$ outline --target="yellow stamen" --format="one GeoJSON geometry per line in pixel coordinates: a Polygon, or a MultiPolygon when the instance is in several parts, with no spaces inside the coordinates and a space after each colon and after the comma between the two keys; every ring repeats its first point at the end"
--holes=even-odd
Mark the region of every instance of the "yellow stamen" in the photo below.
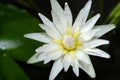
{"type": "Polygon", "coordinates": [[[66,29],[66,34],[69,35],[72,33],[70,25],[68,24],[67,28],[66,29]]]}
{"type": "Polygon", "coordinates": [[[62,40],[61,39],[59,40],[54,40],[54,42],[58,44],[62,44],[62,40]]]}
{"type": "Polygon", "coordinates": [[[78,46],[82,45],[82,42],[78,40],[76,40],[76,46],[78,46]]]}
{"type": "Polygon", "coordinates": [[[73,37],[76,38],[80,35],[80,29],[77,30],[77,31],[73,33],[73,37]]]}
{"type": "Polygon", "coordinates": [[[64,49],[64,54],[68,53],[68,50],[64,49]]]}

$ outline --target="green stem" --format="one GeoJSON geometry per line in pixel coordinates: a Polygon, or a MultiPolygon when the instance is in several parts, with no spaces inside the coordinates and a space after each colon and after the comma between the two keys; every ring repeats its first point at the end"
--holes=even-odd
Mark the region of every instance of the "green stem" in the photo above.
{"type": "Polygon", "coordinates": [[[112,20],[108,23],[112,23],[110,24],[115,23],[119,20],[117,19],[120,18],[120,10],[119,12],[115,12],[117,13],[115,14],[113,19],[110,19],[112,20]]]}
{"type": "Polygon", "coordinates": [[[104,23],[112,23],[116,22],[116,19],[120,17],[120,1],[117,5],[111,12],[108,16],[104,23]]]}

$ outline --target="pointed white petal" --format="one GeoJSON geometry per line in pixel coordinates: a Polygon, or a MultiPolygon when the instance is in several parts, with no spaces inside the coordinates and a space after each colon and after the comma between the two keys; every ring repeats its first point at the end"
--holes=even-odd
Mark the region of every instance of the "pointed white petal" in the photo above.
{"type": "Polygon", "coordinates": [[[57,32],[52,30],[53,29],[48,28],[50,29],[46,29],[47,34],[52,38],[55,39],[60,39],[61,37],[60,33],[57,32]]]}
{"type": "Polygon", "coordinates": [[[61,36],[53,24],[50,20],[40,13],[39,14],[39,15],[41,18],[44,24],[39,24],[41,28],[47,32],[48,34],[49,35],[53,38],[57,38],[57,39],[61,37],[61,36]]]}
{"type": "Polygon", "coordinates": [[[100,30],[96,35],[95,33],[95,37],[99,38],[100,37],[107,33],[108,32],[114,29],[115,27],[115,25],[113,24],[109,24],[107,25],[103,25],[95,26],[95,28],[99,28],[100,30]]]}
{"type": "Polygon", "coordinates": [[[36,49],[35,52],[44,52],[49,49],[49,45],[51,44],[45,44],[41,46],[36,49]]]}
{"type": "Polygon", "coordinates": [[[39,13],[38,14],[45,25],[47,25],[52,28],[54,28],[53,24],[47,17],[46,18],[43,14],[39,13]]]}
{"type": "Polygon", "coordinates": [[[44,59],[44,64],[46,64],[52,60],[50,56],[47,56],[45,60],[44,59]]]}
{"type": "Polygon", "coordinates": [[[70,53],[68,53],[64,56],[63,61],[63,65],[65,72],[67,71],[70,66],[70,65],[72,61],[72,59],[70,53]]]}
{"type": "Polygon", "coordinates": [[[67,21],[67,22],[71,27],[72,25],[72,20],[73,20],[71,11],[66,1],[65,6],[65,14],[67,21]]]}
{"type": "Polygon", "coordinates": [[[109,44],[109,41],[108,40],[98,39],[93,39],[93,40],[83,43],[83,46],[89,48],[94,48],[102,45],[109,44]]]}
{"type": "Polygon", "coordinates": [[[39,24],[39,25],[41,29],[46,30],[46,27],[49,27],[44,24],[39,24]]]}
{"type": "Polygon", "coordinates": [[[31,57],[27,62],[29,64],[36,63],[42,61],[46,58],[45,53],[37,53],[31,57]]]}
{"type": "Polygon", "coordinates": [[[25,34],[24,37],[28,38],[42,42],[46,43],[50,43],[51,41],[51,39],[47,34],[43,33],[28,33],[30,34],[25,34]]]}
{"type": "Polygon", "coordinates": [[[62,8],[57,1],[58,0],[50,0],[51,4],[52,10],[53,11],[57,14],[61,21],[64,26],[66,26],[67,22],[64,12],[62,8]]]}
{"type": "Polygon", "coordinates": [[[98,14],[96,15],[87,21],[81,28],[81,33],[86,32],[92,29],[99,18],[100,16],[100,14],[98,14]]]}
{"type": "Polygon", "coordinates": [[[58,60],[54,62],[52,69],[50,73],[49,80],[54,80],[54,79],[59,73],[63,68],[62,62],[61,58],[59,59],[58,60]]]}
{"type": "Polygon", "coordinates": [[[51,10],[52,14],[53,21],[56,27],[61,34],[64,34],[65,32],[66,26],[63,25],[60,20],[59,16],[53,11],[52,12],[51,10]]]}
{"type": "Polygon", "coordinates": [[[87,19],[87,18],[89,14],[90,8],[91,8],[92,0],[89,0],[86,4],[83,9],[83,12],[82,17],[83,15],[82,20],[83,18],[82,23],[83,25],[87,19]]]}
{"type": "Polygon", "coordinates": [[[86,48],[84,50],[86,54],[97,56],[104,58],[110,58],[110,55],[107,53],[99,49],[95,48],[92,49],[86,48]]]}
{"type": "Polygon", "coordinates": [[[90,62],[87,54],[86,54],[81,51],[76,51],[76,55],[75,53],[77,59],[82,62],[87,64],[91,64],[88,62],[90,62]]]}
{"type": "Polygon", "coordinates": [[[63,52],[60,50],[56,51],[54,51],[47,54],[47,57],[45,61],[44,60],[44,64],[45,64],[52,60],[56,60],[61,57],[63,52]]]}
{"type": "Polygon", "coordinates": [[[39,24],[40,27],[44,30],[45,30],[48,35],[52,38],[56,39],[60,39],[61,37],[60,33],[59,32],[59,31],[54,28],[50,27],[47,25],[43,24],[39,24]]]}
{"type": "Polygon", "coordinates": [[[40,47],[35,50],[37,52],[45,52],[46,53],[57,50],[59,49],[59,45],[57,44],[52,43],[48,44],[44,44],[44,45],[40,47]]]}
{"type": "Polygon", "coordinates": [[[43,24],[39,24],[39,25],[43,30],[52,29],[53,31],[57,31],[58,30],[54,27],[56,26],[50,27],[49,25],[43,24]]]}
{"type": "Polygon", "coordinates": [[[63,52],[62,51],[58,51],[58,52],[53,53],[49,56],[52,56],[52,60],[56,60],[62,56],[63,54],[62,55],[63,52]]]}
{"type": "Polygon", "coordinates": [[[73,25],[73,30],[76,31],[77,29],[81,28],[82,22],[83,21],[82,18],[83,13],[83,9],[82,8],[76,19],[73,25]]]}
{"type": "Polygon", "coordinates": [[[96,76],[93,66],[90,59],[88,55],[87,54],[88,58],[90,64],[82,63],[84,62],[79,61],[79,67],[87,73],[91,78],[95,78],[96,76]]]}
{"type": "Polygon", "coordinates": [[[100,29],[95,29],[91,30],[87,32],[81,33],[81,35],[79,37],[80,40],[86,41],[91,40],[94,36],[99,30],[100,29]]]}
{"type": "Polygon", "coordinates": [[[79,63],[77,59],[74,59],[73,71],[78,78],[79,75],[79,63]]]}
{"type": "Polygon", "coordinates": [[[83,25],[87,19],[91,6],[92,2],[93,1],[89,0],[86,4],[83,9],[82,8],[78,15],[73,25],[74,31],[75,29],[75,28],[79,27],[80,29],[81,25],[83,25]]]}

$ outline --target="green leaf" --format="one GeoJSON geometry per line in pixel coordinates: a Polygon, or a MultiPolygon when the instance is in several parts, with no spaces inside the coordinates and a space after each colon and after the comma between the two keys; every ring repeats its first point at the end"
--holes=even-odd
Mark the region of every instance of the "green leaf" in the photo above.
{"type": "MultiPolygon", "coordinates": [[[[16,62],[6,54],[3,54],[0,58],[1,65],[0,63],[1,66],[0,69],[2,69],[2,71],[4,74],[4,77],[2,76],[4,78],[0,79],[1,80],[29,80],[29,79],[19,66],[20,65],[16,64],[16,62]]],[[[2,75],[3,75],[3,74],[2,74],[2,75]]]]}
{"type": "Polygon", "coordinates": [[[106,23],[117,24],[115,25],[119,24],[120,20],[120,2],[119,2],[110,13],[104,23],[106,23]]]}
{"type": "MultiPolygon", "coordinates": [[[[3,72],[3,67],[4,66],[0,65],[0,80],[5,80],[4,77],[5,79],[3,72]]],[[[2,64],[1,60],[0,59],[0,64],[2,64]]]]}
{"type": "Polygon", "coordinates": [[[20,45],[17,48],[9,50],[6,50],[8,54],[12,56],[11,57],[17,60],[24,61],[28,60],[35,52],[33,51],[42,44],[42,43],[28,39],[24,38],[23,35],[27,33],[38,32],[43,31],[39,28],[38,23],[39,23],[38,19],[37,19],[24,10],[20,10],[17,8],[11,5],[7,5],[7,6],[0,4],[0,41],[3,40],[9,40],[14,42],[19,41],[20,45]]]}

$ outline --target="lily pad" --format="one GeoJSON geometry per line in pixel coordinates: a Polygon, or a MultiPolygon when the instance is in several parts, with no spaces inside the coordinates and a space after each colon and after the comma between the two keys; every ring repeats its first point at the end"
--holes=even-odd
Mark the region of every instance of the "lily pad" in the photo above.
{"type": "MultiPolygon", "coordinates": [[[[41,44],[42,43],[38,42],[24,38],[23,35],[27,33],[38,32],[42,31],[41,30],[38,25],[39,21],[38,19],[34,17],[26,11],[25,10],[21,10],[11,5],[7,5],[7,6],[0,4],[0,41],[5,40],[9,41],[14,42],[18,41],[20,45],[16,48],[9,50],[6,49],[6,50],[9,54],[13,58],[17,60],[24,61],[28,60],[30,56],[31,57],[34,53],[34,49],[40,46],[41,44]]],[[[8,45],[10,45],[9,43],[8,45]]]]}
{"type": "Polygon", "coordinates": [[[27,75],[25,74],[19,66],[18,64],[16,64],[16,62],[6,54],[4,54],[0,58],[1,67],[0,67],[0,80],[29,80],[29,78],[27,77],[27,75]],[[2,70],[2,71],[1,70],[2,70]],[[1,73],[2,72],[2,73],[1,73]]]}

